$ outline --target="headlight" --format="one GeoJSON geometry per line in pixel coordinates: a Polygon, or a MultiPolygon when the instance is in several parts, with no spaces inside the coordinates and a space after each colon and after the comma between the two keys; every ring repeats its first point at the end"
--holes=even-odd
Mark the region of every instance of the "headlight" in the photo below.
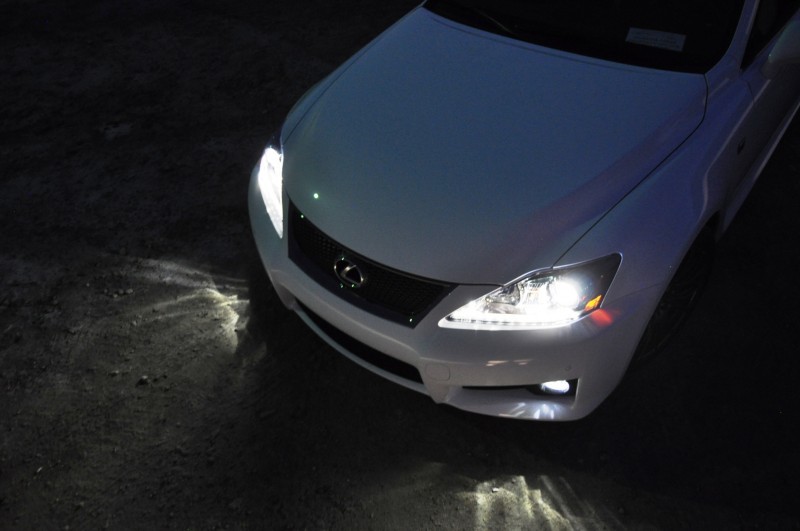
{"type": "Polygon", "coordinates": [[[604,258],[572,266],[535,273],[515,282],[497,289],[467,304],[441,320],[439,326],[447,328],[473,329],[530,329],[554,327],[568,324],[599,308],[621,261],[621,255],[615,254],[604,258]]]}
{"type": "Polygon", "coordinates": [[[282,238],[283,230],[282,179],[283,153],[279,135],[275,135],[268,144],[260,160],[258,172],[258,185],[269,217],[279,237],[282,238]]]}

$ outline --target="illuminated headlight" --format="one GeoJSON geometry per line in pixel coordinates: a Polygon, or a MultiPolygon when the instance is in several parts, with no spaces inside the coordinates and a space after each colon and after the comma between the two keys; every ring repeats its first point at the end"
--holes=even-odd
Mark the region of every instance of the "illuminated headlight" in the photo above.
{"type": "Polygon", "coordinates": [[[269,217],[279,237],[282,238],[283,230],[282,179],[283,153],[278,134],[266,147],[260,161],[258,172],[258,185],[269,217]]]}
{"type": "Polygon", "coordinates": [[[616,254],[604,258],[572,266],[535,273],[515,282],[497,289],[467,304],[441,320],[439,326],[447,328],[473,329],[530,329],[554,327],[569,324],[600,307],[621,261],[620,255],[616,254]]]}

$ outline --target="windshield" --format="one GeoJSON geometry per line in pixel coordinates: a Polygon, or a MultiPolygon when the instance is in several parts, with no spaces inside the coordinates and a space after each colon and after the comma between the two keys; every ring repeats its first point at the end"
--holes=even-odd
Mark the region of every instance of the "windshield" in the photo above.
{"type": "Polygon", "coordinates": [[[548,47],[623,63],[662,69],[692,72],[704,72],[710,69],[727,50],[742,11],[743,0],[679,0],[668,2],[657,0],[427,0],[426,8],[444,17],[473,27],[548,47]]]}

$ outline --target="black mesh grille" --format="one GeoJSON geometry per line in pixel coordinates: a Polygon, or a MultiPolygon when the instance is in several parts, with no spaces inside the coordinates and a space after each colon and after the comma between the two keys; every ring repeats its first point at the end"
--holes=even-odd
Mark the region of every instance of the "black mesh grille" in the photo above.
{"type": "Polygon", "coordinates": [[[292,205],[290,209],[289,232],[290,243],[289,247],[290,257],[294,262],[323,286],[362,308],[385,318],[413,327],[443,297],[453,289],[452,285],[420,278],[396,271],[376,263],[354,252],[331,239],[316,227],[292,205]],[[357,265],[366,280],[361,287],[357,288],[343,284],[334,271],[334,265],[341,256],[357,265]]]}

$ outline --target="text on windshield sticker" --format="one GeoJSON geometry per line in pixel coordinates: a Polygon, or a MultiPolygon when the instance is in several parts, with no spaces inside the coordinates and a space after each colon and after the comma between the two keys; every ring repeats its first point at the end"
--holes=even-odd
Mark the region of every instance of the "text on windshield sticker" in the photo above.
{"type": "Polygon", "coordinates": [[[686,35],[668,32],[631,27],[626,38],[626,42],[663,49],[679,52],[683,51],[686,35]]]}

